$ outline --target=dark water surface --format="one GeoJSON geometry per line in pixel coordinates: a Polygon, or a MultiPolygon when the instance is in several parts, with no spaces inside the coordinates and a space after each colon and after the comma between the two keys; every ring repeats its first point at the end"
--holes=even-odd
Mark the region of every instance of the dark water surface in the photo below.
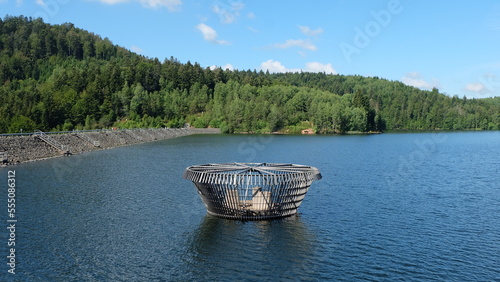
{"type": "Polygon", "coordinates": [[[159,281],[312,280],[468,280],[487,281],[500,280],[500,132],[460,132],[456,133],[385,134],[366,136],[254,136],[208,135],[192,136],[24,164],[0,169],[1,202],[0,215],[4,220],[0,240],[1,254],[0,280],[79,281],[159,281]],[[181,178],[184,168],[197,163],[234,162],[284,162],[316,166],[322,173],[323,179],[313,183],[299,211],[299,216],[282,220],[245,223],[215,218],[207,215],[193,185],[181,178]],[[7,180],[8,170],[16,171],[16,275],[8,274],[8,245],[7,180]]]}

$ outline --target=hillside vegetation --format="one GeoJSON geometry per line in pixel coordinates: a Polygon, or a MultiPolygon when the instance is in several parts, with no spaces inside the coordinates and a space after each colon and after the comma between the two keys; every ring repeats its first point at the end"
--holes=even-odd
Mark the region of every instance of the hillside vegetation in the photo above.
{"type": "Polygon", "coordinates": [[[8,16],[0,20],[0,132],[26,132],[38,129],[45,131],[100,128],[105,127],[131,128],[136,127],[182,127],[186,122],[196,127],[217,127],[226,132],[298,132],[302,129],[313,128],[319,133],[358,131],[362,132],[400,129],[421,130],[443,129],[448,130],[478,129],[495,130],[500,129],[500,98],[470,99],[445,96],[436,89],[426,91],[405,85],[400,82],[371,77],[336,75],[327,75],[323,73],[299,73],[271,74],[260,71],[246,71],[203,68],[197,63],[182,63],[172,57],[163,61],[138,55],[124,48],[112,44],[110,40],[76,27],[72,24],[50,25],[39,19],[8,16]]]}

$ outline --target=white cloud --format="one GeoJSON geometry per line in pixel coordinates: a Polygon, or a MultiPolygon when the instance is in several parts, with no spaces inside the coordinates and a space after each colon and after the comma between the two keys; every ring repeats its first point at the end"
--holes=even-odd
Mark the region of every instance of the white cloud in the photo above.
{"type": "Polygon", "coordinates": [[[182,5],[182,1],[180,0],[139,0],[142,5],[151,8],[156,8],[165,7],[170,11],[175,11],[179,10],[180,6],[182,5]]]}
{"type": "Polygon", "coordinates": [[[250,26],[247,26],[248,29],[253,32],[256,33],[258,32],[258,30],[250,26]]]}
{"type": "Polygon", "coordinates": [[[306,63],[306,69],[304,69],[308,72],[324,72],[328,74],[337,74],[336,70],[332,67],[332,64],[322,64],[318,62],[308,62],[310,63],[306,63]]]}
{"type": "MultiPolygon", "coordinates": [[[[158,8],[165,7],[170,11],[177,11],[179,10],[181,5],[182,5],[182,0],[135,0],[142,4],[142,6],[149,8],[158,8]]],[[[129,2],[131,0],[96,0],[98,1],[106,4],[113,5],[121,3],[129,2]]],[[[39,1],[43,1],[41,0],[36,0],[39,1]]]]}
{"type": "Polygon", "coordinates": [[[177,11],[182,4],[182,0],[139,0],[143,6],[145,6],[151,8],[158,8],[165,7],[170,11],[177,11]]]}
{"type": "Polygon", "coordinates": [[[260,67],[262,71],[268,71],[271,73],[278,73],[293,72],[297,72],[301,70],[299,69],[289,69],[282,65],[279,61],[275,61],[270,59],[262,63],[260,67]]]}
{"type": "Polygon", "coordinates": [[[283,43],[279,43],[272,45],[276,48],[282,49],[294,47],[297,47],[312,51],[316,51],[317,49],[317,47],[308,40],[294,40],[290,39],[283,43]]]}
{"type": "Polygon", "coordinates": [[[200,23],[202,24],[197,25],[197,29],[201,32],[205,40],[210,41],[215,41],[217,37],[218,36],[216,31],[212,28],[209,26],[204,24],[204,23],[200,23]]]}
{"type": "Polygon", "coordinates": [[[134,45],[133,44],[130,48],[131,51],[139,54],[142,54],[143,50],[141,48],[134,45]]]}
{"type": "Polygon", "coordinates": [[[227,4],[218,5],[214,5],[211,10],[218,15],[222,23],[226,23],[227,24],[235,22],[240,15],[240,11],[244,8],[244,4],[241,2],[234,2],[229,5],[227,4]]]}
{"type": "Polygon", "coordinates": [[[300,26],[299,24],[298,28],[299,26],[300,31],[304,34],[308,36],[315,36],[322,33],[323,31],[323,29],[319,28],[315,30],[313,30],[307,26],[300,26]]]}
{"type": "Polygon", "coordinates": [[[433,88],[438,88],[439,86],[439,81],[435,79],[431,80],[430,82],[423,79],[420,73],[416,72],[412,72],[401,78],[402,82],[407,85],[416,87],[421,89],[430,90],[433,88]]]}
{"type": "Polygon", "coordinates": [[[271,59],[266,61],[261,64],[260,69],[264,71],[268,71],[271,73],[299,72],[303,71],[306,72],[312,72],[316,73],[320,72],[324,72],[328,74],[338,74],[334,69],[331,64],[324,64],[317,62],[312,62],[306,63],[305,69],[289,68],[285,67],[281,62],[272,60],[271,59]]]}
{"type": "Polygon", "coordinates": [[[42,0],[37,0],[35,1],[37,5],[38,4],[40,6],[44,6],[47,4],[42,0]]]}
{"type": "Polygon", "coordinates": [[[479,83],[470,83],[466,85],[465,90],[468,91],[472,92],[481,93],[485,91],[487,91],[487,89],[483,84],[479,83]]]}
{"type": "Polygon", "coordinates": [[[212,10],[218,15],[223,23],[231,23],[235,21],[236,19],[236,15],[233,14],[217,5],[215,5],[212,10]]]}
{"type": "Polygon", "coordinates": [[[203,23],[201,23],[195,27],[202,33],[204,39],[212,43],[223,45],[227,45],[230,43],[224,40],[219,40],[217,39],[218,35],[216,31],[214,29],[207,25],[203,23]]]}
{"type": "Polygon", "coordinates": [[[482,75],[479,75],[475,81],[466,84],[464,88],[460,89],[468,93],[467,96],[474,97],[490,97],[499,96],[500,91],[500,77],[493,73],[486,73],[482,75]]]}
{"type": "Polygon", "coordinates": [[[254,13],[253,12],[249,12],[248,14],[247,12],[247,18],[252,19],[254,19],[256,17],[254,13]]]}
{"type": "Polygon", "coordinates": [[[225,70],[227,69],[233,71],[234,69],[234,68],[231,64],[227,64],[221,67],[224,71],[225,70]]]}

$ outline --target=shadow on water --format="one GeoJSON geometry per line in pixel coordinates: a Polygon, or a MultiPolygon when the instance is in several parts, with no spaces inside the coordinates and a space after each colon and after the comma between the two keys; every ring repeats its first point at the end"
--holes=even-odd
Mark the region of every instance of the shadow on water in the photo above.
{"type": "Polygon", "coordinates": [[[235,278],[244,280],[269,278],[271,277],[285,279],[305,279],[315,277],[311,261],[315,257],[316,247],[316,236],[298,216],[294,216],[280,220],[243,222],[218,218],[208,215],[203,218],[198,228],[188,235],[188,243],[186,255],[183,259],[182,274],[187,276],[177,278],[192,280],[196,279],[211,280],[232,273],[236,274],[235,278]]]}

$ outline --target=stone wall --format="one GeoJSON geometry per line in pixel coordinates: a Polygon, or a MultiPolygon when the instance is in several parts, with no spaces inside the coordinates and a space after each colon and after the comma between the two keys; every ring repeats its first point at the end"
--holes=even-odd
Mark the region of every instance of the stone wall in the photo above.
{"type": "MultiPolygon", "coordinates": [[[[162,128],[158,129],[141,129],[119,130],[113,130],[85,132],[58,134],[48,134],[49,137],[64,145],[68,145],[70,154],[77,154],[90,151],[99,150],[148,142],[196,134],[216,134],[220,133],[220,129],[171,129],[162,128]],[[87,140],[82,135],[85,135],[91,139],[87,140]],[[94,146],[92,141],[100,146],[94,146]]],[[[5,162],[0,159],[0,165],[7,165],[61,156],[65,153],[60,151],[34,135],[28,136],[0,136],[0,152],[4,152],[8,158],[5,162]]]]}

